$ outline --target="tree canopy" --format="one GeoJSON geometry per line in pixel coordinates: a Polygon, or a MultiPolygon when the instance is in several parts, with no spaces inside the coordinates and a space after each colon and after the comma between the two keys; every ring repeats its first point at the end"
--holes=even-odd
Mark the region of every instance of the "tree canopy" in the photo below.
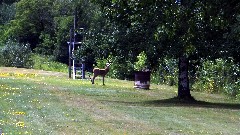
{"type": "Polygon", "coordinates": [[[75,8],[77,8],[78,23],[78,27],[84,27],[88,33],[88,41],[92,44],[86,47],[95,50],[92,46],[96,46],[108,51],[107,53],[99,51],[96,56],[102,54],[106,55],[113,51],[114,54],[126,56],[131,54],[135,58],[141,51],[146,51],[153,67],[154,60],[163,55],[172,55],[176,57],[181,53],[185,53],[189,55],[196,55],[199,57],[211,57],[215,58],[224,56],[229,57],[234,57],[237,61],[239,58],[238,45],[239,43],[239,2],[236,0],[227,1],[219,0],[212,1],[208,0],[203,1],[197,0],[180,1],[168,0],[169,1],[161,0],[142,1],[136,0],[129,1],[111,0],[102,1],[100,0],[83,0],[79,1],[57,0],[46,0],[42,1],[34,0],[14,0],[10,1],[5,1],[1,2],[1,24],[6,23],[4,33],[1,39],[7,39],[12,38],[21,42],[25,42],[30,43],[33,50],[36,48],[42,53],[50,51],[53,52],[56,48],[60,49],[65,44],[69,37],[69,30],[73,25],[73,17],[75,8]],[[14,11],[12,5],[16,5],[16,11],[14,11]]]}
{"type": "Polygon", "coordinates": [[[126,1],[114,0],[102,1],[94,0],[101,5],[103,12],[106,12],[107,17],[113,22],[117,23],[122,27],[126,27],[126,32],[137,34],[130,38],[132,39],[136,39],[138,45],[142,44],[152,48],[161,48],[160,50],[166,49],[168,54],[173,54],[177,56],[181,53],[196,54],[202,57],[207,57],[211,56],[216,57],[221,57],[223,52],[225,55],[232,56],[236,56],[228,51],[233,49],[229,42],[229,37],[233,31],[233,27],[238,23],[239,9],[240,4],[237,0],[227,1],[207,1],[209,0],[201,1],[195,0],[178,2],[171,0],[167,1],[163,0],[139,1],[138,0],[132,1],[126,1]]]}

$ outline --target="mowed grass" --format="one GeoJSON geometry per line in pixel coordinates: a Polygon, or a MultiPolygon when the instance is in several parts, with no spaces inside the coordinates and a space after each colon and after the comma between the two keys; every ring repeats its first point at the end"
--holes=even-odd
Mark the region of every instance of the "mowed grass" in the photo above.
{"type": "Polygon", "coordinates": [[[183,102],[175,99],[177,88],[161,85],[155,85],[151,84],[150,90],[139,90],[133,88],[133,82],[128,81],[105,78],[105,86],[102,86],[101,77],[97,79],[94,86],[89,80],[76,80],[68,79],[67,74],[22,69],[8,68],[0,68],[0,134],[9,135],[21,134],[44,135],[50,134],[53,135],[78,135],[82,134],[97,135],[107,135],[111,134],[116,135],[147,134],[169,134],[173,135],[180,134],[230,134],[240,134],[240,101],[232,99],[222,95],[192,92],[191,93],[197,101],[195,102],[183,102]]]}

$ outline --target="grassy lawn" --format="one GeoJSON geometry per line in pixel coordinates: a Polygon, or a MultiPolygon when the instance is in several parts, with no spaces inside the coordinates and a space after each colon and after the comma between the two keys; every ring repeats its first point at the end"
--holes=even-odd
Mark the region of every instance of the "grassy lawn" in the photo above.
{"type": "Polygon", "coordinates": [[[155,85],[151,84],[151,90],[138,90],[133,88],[133,82],[106,78],[104,87],[99,77],[93,86],[89,80],[76,80],[68,79],[67,74],[12,68],[0,68],[0,134],[9,135],[23,134],[44,135],[50,134],[53,135],[75,135],[84,134],[97,135],[101,134],[106,135],[112,134],[116,135],[145,134],[169,134],[173,135],[180,134],[230,134],[228,135],[240,134],[240,101],[229,98],[223,95],[191,92],[197,101],[189,103],[181,102],[174,98],[177,90],[176,88],[162,85],[155,85]]]}

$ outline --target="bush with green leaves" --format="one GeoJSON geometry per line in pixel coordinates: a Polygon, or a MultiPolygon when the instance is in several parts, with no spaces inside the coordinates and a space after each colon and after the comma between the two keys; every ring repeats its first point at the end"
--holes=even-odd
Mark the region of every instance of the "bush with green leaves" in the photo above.
{"type": "Polygon", "coordinates": [[[157,70],[153,71],[152,70],[151,80],[153,83],[160,84],[166,84],[171,86],[173,85],[177,85],[178,83],[178,63],[177,59],[171,58],[164,58],[161,60],[159,60],[159,68],[157,70]]]}
{"type": "Polygon", "coordinates": [[[108,63],[108,60],[106,59],[102,59],[98,58],[96,61],[96,65],[93,66],[97,68],[102,68],[102,69],[106,67],[106,63],[108,63]]]}
{"type": "Polygon", "coordinates": [[[23,44],[19,43],[9,40],[1,50],[1,54],[2,54],[1,58],[2,64],[3,66],[12,67],[19,67],[23,68],[24,67],[28,68],[30,63],[30,59],[32,52],[29,44],[23,44]]]}
{"type": "Polygon", "coordinates": [[[202,64],[201,68],[197,71],[197,77],[196,81],[193,86],[193,90],[200,91],[204,91],[210,93],[226,93],[233,96],[240,94],[240,79],[239,81],[240,73],[240,69],[239,64],[235,64],[232,58],[225,59],[219,58],[220,59],[212,60],[202,60],[202,64]]]}
{"type": "Polygon", "coordinates": [[[7,4],[4,2],[2,3],[1,1],[0,6],[0,25],[3,24],[5,24],[9,22],[14,18],[16,10],[16,4],[7,4]]]}
{"type": "Polygon", "coordinates": [[[65,64],[58,62],[52,60],[51,57],[46,56],[42,56],[35,54],[33,55],[32,55],[31,59],[33,64],[32,67],[32,68],[42,70],[50,71],[63,72],[67,73],[68,71],[68,66],[65,64]]]}
{"type": "Polygon", "coordinates": [[[120,60],[116,61],[113,63],[112,64],[110,68],[109,76],[113,78],[115,78],[125,80],[133,80],[134,78],[134,71],[132,63],[129,61],[125,61],[124,63],[120,62],[120,60]]]}
{"type": "Polygon", "coordinates": [[[147,63],[146,65],[147,61],[147,56],[145,52],[143,51],[137,56],[137,60],[134,64],[134,69],[137,71],[142,71],[146,69],[147,67],[147,63]]]}
{"type": "Polygon", "coordinates": [[[129,80],[133,80],[134,74],[133,64],[129,61],[126,61],[117,57],[113,57],[112,55],[109,55],[108,58],[104,59],[105,58],[101,59],[97,59],[96,63],[97,63],[96,67],[100,68],[104,68],[107,62],[111,62],[110,69],[109,73],[106,75],[112,78],[126,80],[126,79],[129,80]]]}

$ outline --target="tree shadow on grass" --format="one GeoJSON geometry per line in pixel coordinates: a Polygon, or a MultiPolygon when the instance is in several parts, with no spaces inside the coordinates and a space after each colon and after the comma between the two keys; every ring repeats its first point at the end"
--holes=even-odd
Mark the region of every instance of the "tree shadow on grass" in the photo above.
{"type": "Polygon", "coordinates": [[[238,103],[218,103],[202,101],[198,101],[194,99],[195,100],[182,100],[177,97],[173,97],[173,98],[157,100],[152,100],[137,102],[119,101],[114,101],[104,100],[104,102],[113,102],[128,105],[135,106],[139,106],[156,107],[188,107],[205,108],[210,108],[221,109],[225,109],[240,110],[240,104],[238,103]]]}
{"type": "Polygon", "coordinates": [[[236,103],[218,103],[202,101],[192,100],[181,100],[177,97],[172,98],[159,100],[153,100],[140,102],[140,104],[144,105],[145,106],[162,107],[193,107],[210,108],[225,109],[229,109],[240,110],[240,104],[236,103]]]}

